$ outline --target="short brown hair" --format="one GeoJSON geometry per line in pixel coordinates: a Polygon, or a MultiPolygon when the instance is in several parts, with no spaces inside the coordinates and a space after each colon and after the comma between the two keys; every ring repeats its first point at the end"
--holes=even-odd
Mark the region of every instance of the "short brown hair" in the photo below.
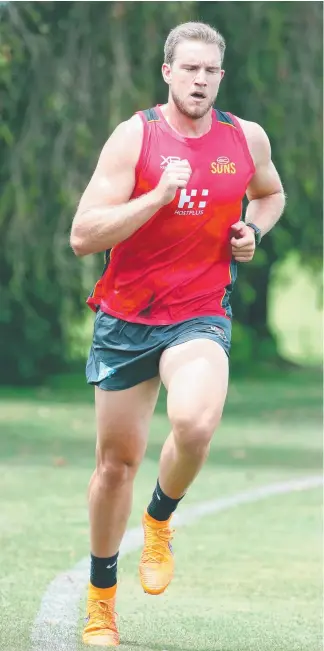
{"type": "Polygon", "coordinates": [[[176,46],[183,40],[196,40],[211,44],[216,44],[219,48],[221,55],[221,61],[223,61],[226,45],[223,36],[214,28],[207,24],[198,22],[188,22],[179,25],[170,31],[165,43],[164,50],[164,62],[170,65],[173,63],[176,46]]]}

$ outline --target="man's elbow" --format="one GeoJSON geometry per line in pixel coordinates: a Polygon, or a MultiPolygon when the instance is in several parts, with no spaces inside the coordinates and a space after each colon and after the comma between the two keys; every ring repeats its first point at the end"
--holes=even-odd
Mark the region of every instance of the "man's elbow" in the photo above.
{"type": "Polygon", "coordinates": [[[87,255],[88,251],[87,252],[85,244],[85,239],[77,225],[73,225],[70,236],[70,245],[73,251],[76,256],[81,257],[87,255]]]}
{"type": "Polygon", "coordinates": [[[281,215],[282,215],[286,207],[287,200],[287,196],[283,188],[281,188],[278,193],[279,197],[279,201],[281,206],[281,215]]]}
{"type": "Polygon", "coordinates": [[[271,193],[268,195],[269,199],[274,201],[277,206],[280,207],[281,213],[284,211],[286,203],[287,197],[283,188],[280,188],[275,191],[271,193]]]}
{"type": "Polygon", "coordinates": [[[70,237],[70,244],[72,249],[74,253],[77,257],[82,257],[86,255],[87,253],[84,248],[82,241],[78,239],[70,237]]]}

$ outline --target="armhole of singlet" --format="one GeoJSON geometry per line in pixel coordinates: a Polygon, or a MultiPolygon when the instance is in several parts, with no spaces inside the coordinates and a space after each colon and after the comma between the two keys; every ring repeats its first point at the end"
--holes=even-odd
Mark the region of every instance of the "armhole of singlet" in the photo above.
{"type": "Polygon", "coordinates": [[[143,125],[143,134],[141,147],[137,162],[135,168],[135,187],[138,180],[139,171],[143,161],[146,157],[147,142],[148,128],[147,119],[142,111],[139,111],[135,114],[140,117],[143,125]]]}
{"type": "Polygon", "coordinates": [[[248,145],[246,137],[238,119],[232,114],[228,112],[227,113],[228,117],[229,115],[230,120],[237,130],[246,156],[250,164],[251,170],[251,177],[255,172],[256,168],[248,145]]]}
{"type": "Polygon", "coordinates": [[[143,126],[143,135],[142,144],[137,163],[135,169],[135,183],[137,184],[139,173],[140,168],[145,167],[146,161],[148,144],[149,126],[150,123],[159,121],[159,117],[154,108],[142,110],[135,113],[140,116],[143,126]]]}

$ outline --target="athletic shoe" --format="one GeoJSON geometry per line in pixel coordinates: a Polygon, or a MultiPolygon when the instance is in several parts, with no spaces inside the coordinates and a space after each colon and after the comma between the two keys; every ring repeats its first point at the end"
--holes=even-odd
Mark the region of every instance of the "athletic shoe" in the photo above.
{"type": "Polygon", "coordinates": [[[173,578],[174,570],[174,561],[171,543],[173,531],[169,527],[171,517],[166,521],[161,522],[154,519],[146,512],[143,517],[142,523],[144,530],[144,545],[139,568],[141,584],[145,592],[153,595],[157,595],[163,593],[173,578]]]}
{"type": "Polygon", "coordinates": [[[119,636],[116,621],[115,605],[116,597],[116,587],[105,589],[96,588],[90,584],[89,588],[87,608],[88,616],[86,625],[83,634],[83,640],[84,644],[92,646],[112,647],[119,645],[119,636]]]}

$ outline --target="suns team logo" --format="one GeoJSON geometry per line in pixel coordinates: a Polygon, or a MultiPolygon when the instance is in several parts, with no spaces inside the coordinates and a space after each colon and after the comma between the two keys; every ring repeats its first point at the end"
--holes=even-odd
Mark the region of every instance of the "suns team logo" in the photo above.
{"type": "Polygon", "coordinates": [[[236,174],[236,165],[233,161],[232,163],[229,158],[225,156],[221,156],[217,158],[217,160],[212,162],[211,165],[210,170],[212,174],[236,174]]]}

